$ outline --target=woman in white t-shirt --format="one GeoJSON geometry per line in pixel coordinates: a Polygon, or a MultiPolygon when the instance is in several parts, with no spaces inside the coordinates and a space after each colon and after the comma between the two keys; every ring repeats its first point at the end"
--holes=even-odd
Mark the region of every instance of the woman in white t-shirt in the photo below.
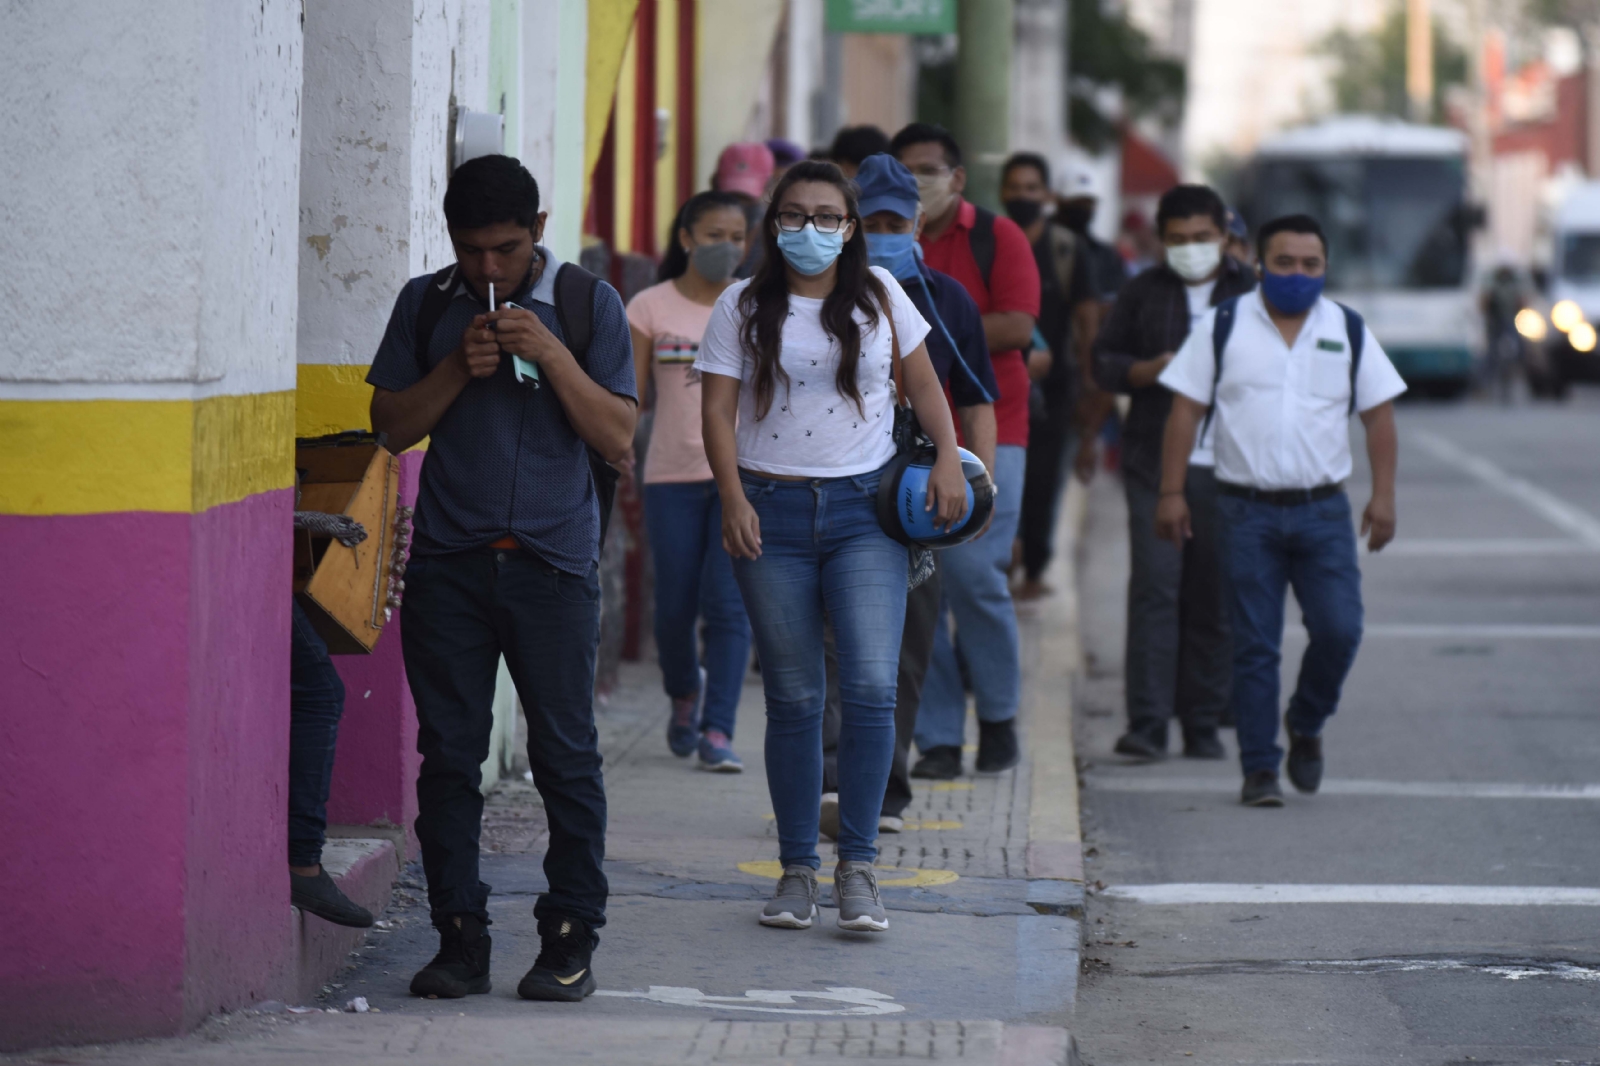
{"type": "Polygon", "coordinates": [[[892,359],[898,349],[907,397],[939,454],[930,483],[930,504],[945,525],[965,514],[966,494],[950,412],[923,343],[929,327],[888,271],[870,267],[853,188],[834,164],[807,161],[790,168],[776,187],[762,225],[765,257],[755,278],[732,286],[717,300],[695,363],[703,376],[704,444],[723,504],[723,536],[749,615],[760,659],[767,711],[765,762],[780,843],[781,878],[760,919],[763,925],[807,929],[816,915],[825,669],[823,631],[825,616],[836,635],[843,712],[838,761],[840,823],[834,893],[842,929],[879,930],[888,928],[872,867],[880,808],[893,751],[897,667],[907,587],[907,549],[881,529],[875,503],[882,468],[894,457],[892,359]]]}
{"type": "Polygon", "coordinates": [[[701,377],[694,364],[707,321],[745,251],[746,223],[741,199],[730,193],[711,191],[692,196],[680,210],[674,226],[674,239],[660,266],[659,283],[638,293],[628,305],[639,393],[644,397],[647,383],[654,381],[654,415],[643,470],[645,519],[655,570],[655,634],[665,690],[671,702],[666,738],[671,751],[682,758],[697,752],[702,770],[739,773],[743,765],[731,746],[737,708],[748,667],[751,635],[742,600],[721,536],[722,508],[702,441],[701,377]],[[698,621],[705,621],[705,655],[701,664],[698,621]]]}

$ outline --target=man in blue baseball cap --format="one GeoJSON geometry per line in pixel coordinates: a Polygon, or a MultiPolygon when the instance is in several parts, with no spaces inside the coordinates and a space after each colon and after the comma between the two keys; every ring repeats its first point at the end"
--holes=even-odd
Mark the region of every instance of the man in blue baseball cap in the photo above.
{"type": "MultiPolygon", "coordinates": [[[[888,154],[873,154],[864,159],[856,175],[860,211],[872,266],[892,275],[933,329],[925,342],[936,373],[948,392],[964,444],[993,471],[996,439],[993,399],[999,396],[978,307],[961,283],[922,264],[917,238],[923,221],[916,180],[906,167],[888,154]]],[[[903,826],[902,814],[912,798],[908,766],[909,752],[940,611],[942,582],[936,573],[908,593],[898,672],[894,757],[880,818],[880,832],[899,832],[903,826]]],[[[828,642],[828,683],[824,722],[824,789],[821,824],[823,833],[833,839],[838,827],[836,759],[840,717],[837,667],[831,636],[828,642]]]]}

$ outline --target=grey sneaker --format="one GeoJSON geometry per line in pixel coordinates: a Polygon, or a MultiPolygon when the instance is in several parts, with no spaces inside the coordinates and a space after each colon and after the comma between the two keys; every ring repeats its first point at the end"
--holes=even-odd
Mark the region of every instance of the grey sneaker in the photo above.
{"type": "Polygon", "coordinates": [[[818,885],[816,872],[807,866],[793,865],[785,868],[779,880],[774,896],[764,907],[759,920],[761,924],[774,927],[796,929],[809,929],[817,915],[818,885]]]}
{"type": "Polygon", "coordinates": [[[835,868],[833,896],[839,911],[838,926],[842,929],[857,931],[885,931],[889,925],[886,912],[881,902],[874,868],[869,861],[840,861],[835,868]]]}

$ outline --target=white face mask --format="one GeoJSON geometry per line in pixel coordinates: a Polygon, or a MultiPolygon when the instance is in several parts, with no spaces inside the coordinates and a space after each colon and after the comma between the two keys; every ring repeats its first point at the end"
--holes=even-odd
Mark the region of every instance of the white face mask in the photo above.
{"type": "Polygon", "coordinates": [[[1221,262],[1221,242],[1204,242],[1170,246],[1165,249],[1167,264],[1186,282],[1201,282],[1217,270],[1221,262]]]}
{"type": "Polygon", "coordinates": [[[953,173],[943,175],[917,175],[917,182],[920,202],[927,218],[941,218],[956,195],[951,187],[953,182],[953,173]]]}

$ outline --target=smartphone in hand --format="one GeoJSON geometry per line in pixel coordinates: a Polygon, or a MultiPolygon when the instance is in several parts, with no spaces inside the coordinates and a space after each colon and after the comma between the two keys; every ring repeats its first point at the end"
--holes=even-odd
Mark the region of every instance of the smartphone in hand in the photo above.
{"type": "MultiPolygon", "coordinates": [[[[524,384],[534,388],[540,387],[540,373],[537,365],[529,362],[519,356],[513,355],[513,371],[515,379],[519,384],[524,384]]],[[[524,309],[512,301],[505,301],[500,304],[500,308],[524,309]]]]}

